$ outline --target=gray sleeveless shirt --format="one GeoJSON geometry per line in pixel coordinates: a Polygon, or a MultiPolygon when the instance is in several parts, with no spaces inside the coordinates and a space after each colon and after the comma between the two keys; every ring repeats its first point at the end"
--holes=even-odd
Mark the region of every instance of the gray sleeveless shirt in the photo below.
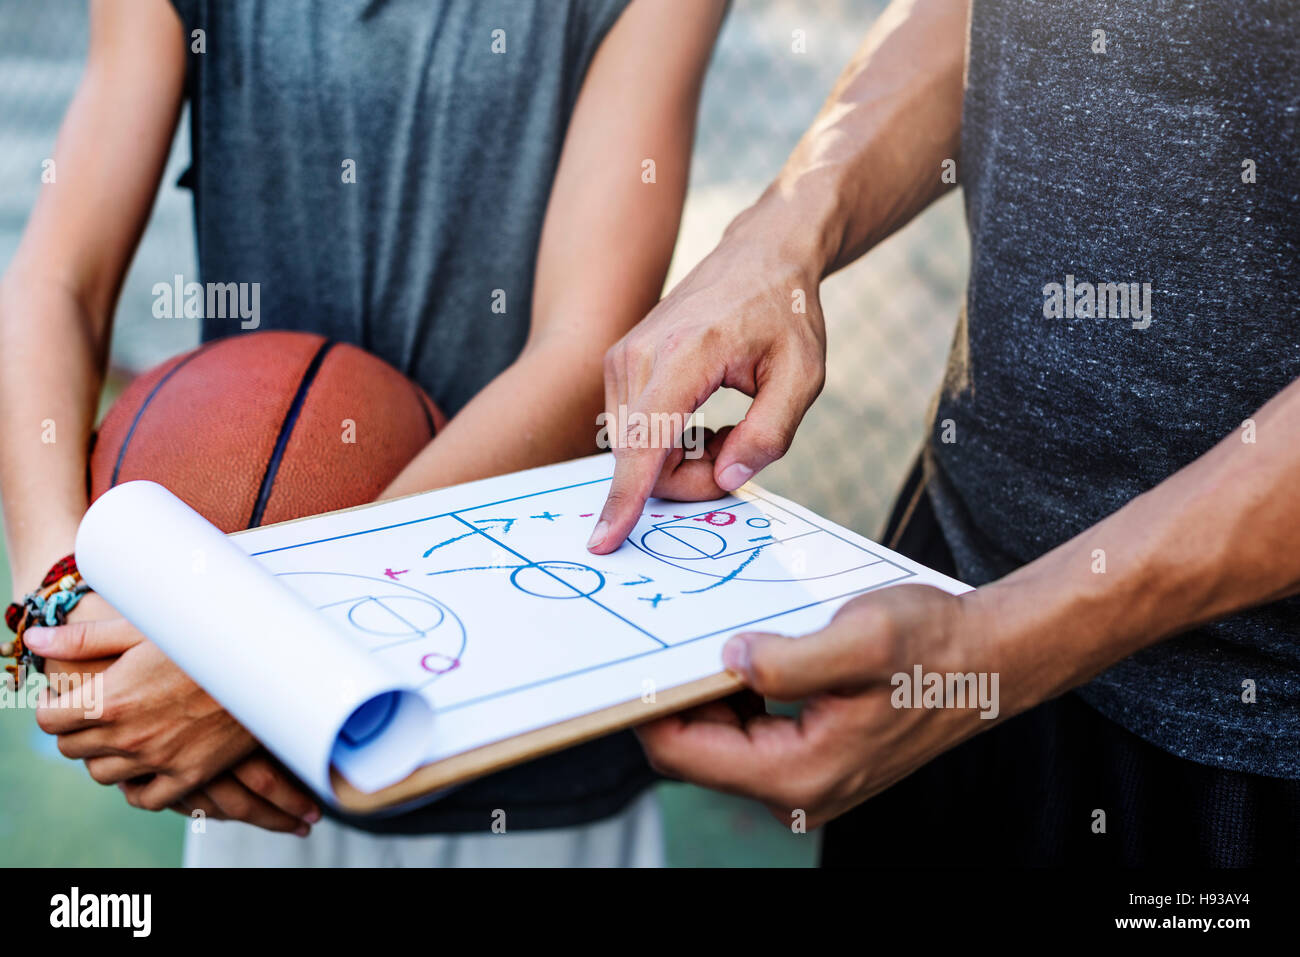
{"type": "MultiPolygon", "coordinates": [[[[572,109],[592,56],[627,0],[176,0],[189,32],[202,28],[205,52],[189,56],[199,266],[205,282],[260,282],[261,328],[308,330],[327,334],[369,349],[420,383],[451,416],[518,355],[528,331],[535,258],[545,209],[572,109]]],[[[238,320],[207,319],[205,340],[239,331],[238,320]]]]}
{"type": "MultiPolygon", "coordinates": [[[[1243,420],[1300,376],[1300,318],[1290,295],[1300,254],[1300,8],[1290,0],[1119,3],[1114,0],[974,0],[960,167],[973,249],[966,311],[939,400],[929,450],[930,494],[963,578],[977,586],[1034,559],[1093,525],[1231,435],[1249,441],[1243,420]]],[[[1164,642],[1118,664],[1081,689],[1082,696],[1116,723],[1176,755],[1210,766],[1300,779],[1300,597],[1242,612],[1164,642]]],[[[1296,436],[1272,435],[1257,442],[1296,442],[1296,436]]]]}
{"type": "MultiPolygon", "coordinates": [[[[537,246],[550,189],[575,101],[593,55],[629,0],[174,0],[192,44],[188,67],[193,164],[185,180],[193,189],[201,281],[260,283],[260,329],[310,330],[364,347],[415,379],[450,416],[515,359],[527,337],[537,246]]],[[[626,732],[484,779],[422,809],[387,819],[352,822],[368,829],[410,833],[487,830],[495,808],[506,809],[511,829],[572,825],[614,813],[653,778],[634,739],[626,732]]],[[[239,318],[204,320],[204,340],[241,332],[239,318]]]]}

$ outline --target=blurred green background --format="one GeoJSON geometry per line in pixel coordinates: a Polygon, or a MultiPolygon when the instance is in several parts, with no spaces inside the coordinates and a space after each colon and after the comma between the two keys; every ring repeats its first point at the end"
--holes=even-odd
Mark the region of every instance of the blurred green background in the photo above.
{"type": "MultiPolygon", "coordinates": [[[[763,484],[873,538],[922,435],[926,406],[937,387],[965,283],[968,255],[960,198],[955,192],[859,263],[829,279],[820,290],[831,344],[826,387],[786,458],[764,472],[763,484]]],[[[668,285],[673,285],[716,244],[729,220],[757,196],[779,168],[884,3],[879,0],[734,0],[706,79],[688,199],[668,285]]],[[[172,814],[150,814],[128,808],[115,788],[96,786],[79,764],[63,759],[25,710],[0,710],[0,865],[178,865],[184,822],[172,814]]],[[[9,262],[40,187],[41,161],[50,155],[59,122],[78,81],[86,45],[85,0],[0,1],[0,268],[9,262]]],[[[152,318],[152,283],[196,272],[189,194],[173,185],[188,163],[188,131],[181,125],[152,217],[122,291],[115,321],[112,357],[117,382],[195,344],[198,330],[192,321],[152,318]]],[[[658,788],[667,823],[669,862],[674,865],[806,866],[815,862],[818,836],[792,834],[755,804],[675,783],[658,788]]],[[[722,393],[705,405],[704,424],[715,427],[739,420],[747,405],[744,396],[722,393]]],[[[0,551],[0,600],[10,601],[8,568],[0,551]]]]}

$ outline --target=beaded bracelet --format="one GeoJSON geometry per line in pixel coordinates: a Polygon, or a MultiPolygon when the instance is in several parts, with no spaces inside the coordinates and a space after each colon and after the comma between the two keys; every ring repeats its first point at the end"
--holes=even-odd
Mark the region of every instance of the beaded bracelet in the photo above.
{"type": "Polygon", "coordinates": [[[43,660],[28,649],[22,639],[27,628],[33,625],[52,627],[65,623],[68,614],[90,590],[77,569],[74,555],[69,554],[54,564],[44,577],[39,588],[26,595],[21,602],[11,603],[6,610],[5,622],[15,634],[14,640],[0,645],[0,656],[16,658],[15,664],[5,666],[5,670],[14,678],[15,687],[20,686],[25,674],[43,667],[43,660]]]}

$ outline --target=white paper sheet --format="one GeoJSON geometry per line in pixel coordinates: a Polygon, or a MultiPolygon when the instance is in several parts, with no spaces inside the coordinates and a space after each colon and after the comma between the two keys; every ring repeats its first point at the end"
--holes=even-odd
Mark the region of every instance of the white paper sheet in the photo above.
{"type": "Polygon", "coordinates": [[[376,790],[402,779],[421,762],[423,740],[433,718],[429,706],[405,677],[389,672],[380,659],[362,653],[351,636],[257,564],[223,534],[159,484],[136,481],[111,489],[90,508],[77,531],[76,551],[79,569],[86,581],[260,739],[268,744],[304,781],[322,793],[330,793],[329,770],[332,761],[362,790],[376,790]]]}
{"type": "Polygon", "coordinates": [[[137,482],[111,491],[91,508],[78,539],[78,560],[87,579],[302,776],[318,787],[329,755],[354,785],[370,791],[409,769],[412,750],[423,764],[519,734],[718,673],[721,647],[730,635],[746,628],[800,634],[820,627],[853,595],[900,582],[928,583],[957,594],[968,588],[754,486],[712,504],[650,501],[626,545],[610,556],[592,556],[584,547],[609,485],[613,457],[601,455],[331,515],[224,536],[192,514],[184,520],[159,502],[160,488],[137,482]],[[417,690],[433,716],[408,708],[366,747],[339,750],[338,730],[357,705],[379,693],[417,690]],[[197,555],[206,556],[206,572],[187,571],[197,555]]]}

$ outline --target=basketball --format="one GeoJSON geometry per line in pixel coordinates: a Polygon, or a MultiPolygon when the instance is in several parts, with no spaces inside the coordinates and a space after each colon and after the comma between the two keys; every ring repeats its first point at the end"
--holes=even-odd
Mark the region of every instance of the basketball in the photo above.
{"type": "Polygon", "coordinates": [[[226,533],[372,502],[445,423],[446,419],[422,389],[384,361],[356,347],[305,332],[267,331],[220,339],[173,358],[134,379],[111,408],[99,427],[90,459],[90,493],[92,501],[117,484],[142,478],[160,483],[226,533]]]}

